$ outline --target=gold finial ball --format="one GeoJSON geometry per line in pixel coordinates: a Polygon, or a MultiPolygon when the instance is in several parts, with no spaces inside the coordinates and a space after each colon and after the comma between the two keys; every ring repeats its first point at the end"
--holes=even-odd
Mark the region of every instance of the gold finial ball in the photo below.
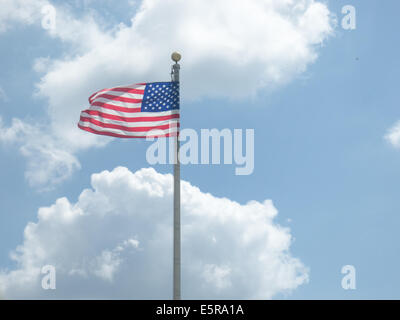
{"type": "Polygon", "coordinates": [[[180,54],[177,52],[173,52],[171,56],[172,60],[177,63],[178,62],[181,60],[181,54],[180,54]]]}

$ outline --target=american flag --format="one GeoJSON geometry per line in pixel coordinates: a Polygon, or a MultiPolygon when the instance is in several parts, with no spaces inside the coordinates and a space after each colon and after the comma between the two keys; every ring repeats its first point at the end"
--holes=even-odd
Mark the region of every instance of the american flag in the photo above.
{"type": "Polygon", "coordinates": [[[123,138],[135,138],[162,137],[177,136],[179,129],[179,82],[153,82],[123,86],[100,90],[89,97],[89,101],[90,105],[89,109],[82,111],[78,125],[80,129],[97,134],[123,138]]]}

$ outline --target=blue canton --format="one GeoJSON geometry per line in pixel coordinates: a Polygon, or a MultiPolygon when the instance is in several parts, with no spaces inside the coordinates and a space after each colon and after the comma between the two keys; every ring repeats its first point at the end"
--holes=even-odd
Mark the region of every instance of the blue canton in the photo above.
{"type": "Polygon", "coordinates": [[[156,82],[152,83],[148,83],[145,88],[144,93],[143,99],[141,107],[141,112],[161,112],[179,109],[179,82],[156,82]]]}

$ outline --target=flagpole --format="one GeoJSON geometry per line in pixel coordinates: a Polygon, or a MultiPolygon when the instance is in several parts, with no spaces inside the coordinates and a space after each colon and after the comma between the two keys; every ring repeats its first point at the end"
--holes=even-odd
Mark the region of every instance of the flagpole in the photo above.
{"type": "MultiPolygon", "coordinates": [[[[181,300],[181,235],[180,212],[180,179],[179,142],[179,134],[177,134],[175,139],[174,162],[174,196],[173,205],[174,209],[173,224],[173,289],[173,300],[181,300]]],[[[170,58],[176,63],[172,65],[172,81],[180,82],[179,78],[180,66],[178,63],[181,59],[181,55],[175,51],[170,58]]],[[[179,127],[178,130],[179,133],[179,127]]]]}

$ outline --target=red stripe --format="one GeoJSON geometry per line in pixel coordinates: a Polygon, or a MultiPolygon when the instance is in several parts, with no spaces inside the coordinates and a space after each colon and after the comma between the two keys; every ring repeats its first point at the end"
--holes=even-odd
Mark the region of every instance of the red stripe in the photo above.
{"type": "Polygon", "coordinates": [[[177,132],[170,133],[164,134],[166,135],[146,136],[128,136],[114,133],[110,132],[105,132],[96,130],[88,127],[84,127],[79,124],[78,123],[78,127],[83,130],[96,134],[114,137],[123,138],[148,138],[155,137],[153,138],[168,137],[173,137],[177,136],[177,132]]]}
{"type": "Polygon", "coordinates": [[[138,99],[123,97],[118,96],[114,95],[106,94],[101,94],[97,96],[93,99],[91,100],[95,100],[99,98],[105,98],[111,100],[124,102],[133,103],[141,103],[142,101],[142,99],[138,99]]]}
{"type": "Polygon", "coordinates": [[[85,110],[84,112],[88,114],[93,115],[99,116],[108,119],[115,120],[127,122],[138,122],[155,121],[159,121],[173,119],[179,119],[179,114],[175,114],[163,116],[145,117],[125,117],[114,115],[112,115],[98,111],[88,109],[90,110],[85,110]]]}
{"type": "Polygon", "coordinates": [[[161,130],[165,130],[171,128],[179,127],[179,123],[171,123],[169,124],[150,127],[127,127],[119,125],[113,124],[104,123],[95,119],[81,116],[80,119],[83,122],[88,122],[104,128],[118,129],[130,132],[137,132],[144,131],[144,132],[158,129],[161,130]]]}
{"type": "Polygon", "coordinates": [[[89,98],[89,103],[92,103],[93,98],[92,100],[92,98],[96,95],[101,92],[108,91],[108,89],[101,89],[103,90],[98,90],[100,91],[96,92],[89,97],[88,100],[89,98]]]}
{"type": "MultiPolygon", "coordinates": [[[[117,87],[108,89],[106,90],[110,91],[125,92],[129,93],[138,94],[144,94],[145,89],[140,89],[125,87],[117,87]]],[[[144,84],[136,84],[139,85],[146,85],[144,84]]]]}
{"type": "MultiPolygon", "coordinates": [[[[89,102],[91,103],[93,99],[92,98],[96,95],[102,92],[114,91],[121,92],[131,93],[136,94],[140,94],[144,95],[144,91],[143,89],[139,89],[123,87],[118,87],[116,88],[104,89],[100,90],[93,94],[89,97],[89,102]]],[[[140,85],[146,85],[144,84],[137,84],[140,85]]]]}
{"type": "Polygon", "coordinates": [[[96,101],[91,104],[93,106],[98,106],[107,109],[124,112],[131,113],[136,113],[141,112],[141,108],[132,108],[116,106],[108,103],[100,102],[96,101]]]}

